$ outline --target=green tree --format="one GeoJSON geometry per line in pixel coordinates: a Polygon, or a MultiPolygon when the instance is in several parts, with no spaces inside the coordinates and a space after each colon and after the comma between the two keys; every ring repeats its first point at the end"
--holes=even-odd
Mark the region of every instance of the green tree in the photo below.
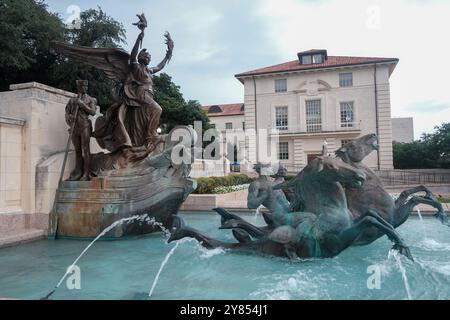
{"type": "Polygon", "coordinates": [[[428,149],[424,143],[420,141],[415,141],[411,143],[401,143],[393,142],[393,156],[394,168],[399,169],[410,169],[429,168],[433,168],[434,161],[431,159],[429,157],[428,149]]]}
{"type": "Polygon", "coordinates": [[[204,131],[211,128],[207,114],[202,110],[199,102],[194,100],[185,101],[181,92],[180,91],[180,87],[173,83],[172,79],[169,75],[162,73],[160,75],[156,75],[153,79],[154,85],[155,99],[162,108],[163,112],[161,116],[161,126],[164,132],[168,132],[176,126],[179,125],[194,125],[194,121],[201,121],[203,130],[204,131]]]}
{"type": "MultiPolygon", "coordinates": [[[[100,7],[80,12],[80,29],[66,29],[60,17],[56,14],[48,12],[48,6],[41,0],[0,0],[0,90],[7,90],[10,84],[35,81],[69,91],[76,92],[75,79],[87,79],[90,83],[89,93],[96,98],[103,111],[111,105],[113,98],[112,90],[118,84],[108,79],[103,72],[91,67],[64,57],[51,49],[51,40],[63,41],[77,45],[91,47],[121,47],[125,42],[125,30],[122,24],[106,14],[100,7]]],[[[163,130],[167,132],[177,125],[191,125],[196,121],[202,121],[204,131],[210,128],[208,116],[201,109],[197,101],[185,101],[178,86],[173,83],[171,77],[164,73],[154,77],[155,100],[163,107],[161,122],[163,130]]]]}
{"type": "Polygon", "coordinates": [[[445,123],[440,126],[435,127],[435,132],[430,134],[423,134],[420,140],[409,143],[398,143],[394,142],[393,146],[394,166],[397,169],[415,169],[438,168],[450,168],[450,123],[445,123]]]}
{"type": "Polygon", "coordinates": [[[56,61],[57,57],[49,51],[51,40],[63,40],[65,36],[65,30],[64,25],[58,15],[51,13],[47,11],[47,6],[43,1],[37,0],[0,0],[0,90],[8,90],[10,84],[33,81],[48,83],[50,78],[50,70],[56,61]]]}
{"type": "Polygon", "coordinates": [[[103,110],[112,103],[111,89],[115,84],[102,73],[94,68],[63,57],[51,49],[51,41],[56,40],[83,46],[96,47],[119,47],[125,43],[125,30],[122,24],[109,16],[99,7],[81,12],[80,17],[80,29],[67,29],[59,16],[48,11],[47,5],[41,0],[0,0],[0,90],[7,90],[10,84],[35,81],[69,91],[76,92],[75,79],[86,79],[90,81],[90,94],[96,97],[103,110]]]}
{"type": "MultiPolygon", "coordinates": [[[[68,91],[76,92],[76,85],[75,81],[78,79],[85,79],[89,81],[89,93],[97,99],[102,111],[106,110],[112,103],[113,98],[112,90],[117,84],[113,81],[107,78],[103,72],[93,67],[66,58],[55,53],[58,57],[56,63],[52,66],[51,81],[49,78],[49,84],[68,91]]],[[[96,9],[91,9],[81,12],[80,17],[80,29],[67,29],[65,37],[66,41],[75,45],[90,47],[115,48],[125,44],[125,30],[122,24],[109,16],[100,7],[96,9]]]]}
{"type": "Polygon", "coordinates": [[[444,123],[440,126],[435,126],[435,132],[431,134],[423,134],[421,139],[425,145],[426,144],[431,156],[435,163],[435,166],[439,168],[450,168],[450,123],[444,123]]]}

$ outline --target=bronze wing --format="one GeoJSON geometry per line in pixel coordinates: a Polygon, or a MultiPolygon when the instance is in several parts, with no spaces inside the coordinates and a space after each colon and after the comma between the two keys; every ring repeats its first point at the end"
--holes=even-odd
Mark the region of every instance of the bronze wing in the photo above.
{"type": "Polygon", "coordinates": [[[71,45],[64,43],[54,41],[52,44],[57,51],[64,56],[78,61],[92,66],[100,70],[104,71],[107,77],[112,80],[123,82],[125,81],[129,72],[129,65],[130,55],[124,50],[116,48],[94,48],[71,45]]]}

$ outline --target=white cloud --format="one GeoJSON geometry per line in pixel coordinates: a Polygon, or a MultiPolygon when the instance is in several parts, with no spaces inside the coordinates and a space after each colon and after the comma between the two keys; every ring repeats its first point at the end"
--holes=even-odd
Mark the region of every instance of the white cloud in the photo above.
{"type": "MultiPolygon", "coordinates": [[[[155,24],[157,28],[164,26],[164,30],[170,30],[176,46],[177,63],[184,64],[199,63],[214,57],[218,53],[224,49],[224,46],[214,37],[215,31],[222,21],[222,14],[220,10],[211,5],[195,6],[186,2],[173,2],[169,4],[159,3],[155,12],[155,4],[148,4],[143,11],[148,12],[154,12],[155,19],[158,19],[155,24]]],[[[164,31],[151,28],[150,31],[153,35],[164,31]]]]}

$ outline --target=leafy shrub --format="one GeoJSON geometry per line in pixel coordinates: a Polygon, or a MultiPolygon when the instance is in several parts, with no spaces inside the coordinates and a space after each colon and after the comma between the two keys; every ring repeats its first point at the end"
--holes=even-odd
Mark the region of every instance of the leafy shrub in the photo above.
{"type": "MultiPolygon", "coordinates": [[[[288,175],[284,177],[285,182],[286,181],[289,181],[295,178],[297,176],[293,175],[288,175]]],[[[274,178],[272,179],[276,179],[276,176],[274,175],[270,177],[274,178]]]]}
{"type": "Polygon", "coordinates": [[[249,185],[250,184],[240,184],[242,185],[228,186],[221,186],[214,189],[213,192],[215,194],[224,194],[248,189],[249,185]]]}
{"type": "Polygon", "coordinates": [[[223,177],[210,177],[200,178],[196,179],[198,184],[197,188],[194,193],[199,194],[214,194],[216,188],[223,187],[228,187],[242,185],[251,183],[254,179],[247,176],[243,174],[238,174],[236,175],[231,175],[223,177]]]}
{"type": "Polygon", "coordinates": [[[450,203],[450,198],[442,197],[443,196],[438,196],[438,201],[442,203],[450,203]]]}

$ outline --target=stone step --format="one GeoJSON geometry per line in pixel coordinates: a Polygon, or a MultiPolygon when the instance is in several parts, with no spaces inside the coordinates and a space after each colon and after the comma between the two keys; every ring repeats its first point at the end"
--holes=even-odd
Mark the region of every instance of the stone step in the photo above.
{"type": "MultiPolygon", "coordinates": [[[[424,213],[424,215],[433,215],[437,212],[436,209],[428,205],[423,204],[419,204],[415,209],[413,213],[413,214],[417,214],[417,208],[422,212],[420,213],[424,213]]],[[[448,203],[442,203],[442,206],[445,212],[447,212],[447,214],[450,214],[450,204],[448,203]]]]}
{"type": "Polygon", "coordinates": [[[38,240],[46,238],[47,234],[46,230],[36,229],[21,229],[23,230],[18,230],[3,232],[0,233],[0,248],[12,246],[24,243],[38,240]]]}

